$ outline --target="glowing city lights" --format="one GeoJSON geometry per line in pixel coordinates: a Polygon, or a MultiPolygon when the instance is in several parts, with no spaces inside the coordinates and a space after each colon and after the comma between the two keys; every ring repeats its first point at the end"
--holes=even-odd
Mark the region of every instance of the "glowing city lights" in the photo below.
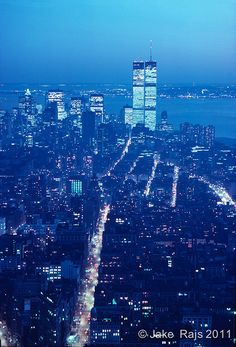
{"type": "Polygon", "coordinates": [[[177,187],[179,176],[179,168],[178,166],[174,166],[174,172],[173,179],[172,190],[171,207],[176,207],[177,193],[177,187]]]}
{"type": "Polygon", "coordinates": [[[147,182],[146,189],[145,187],[144,195],[147,196],[150,194],[151,185],[153,180],[154,179],[157,166],[160,160],[160,155],[156,154],[154,154],[153,159],[154,162],[153,163],[152,171],[150,176],[147,182]]]}
{"type": "MultiPolygon", "coordinates": [[[[108,177],[109,175],[110,177],[111,173],[119,163],[124,157],[127,152],[128,152],[129,147],[131,144],[131,139],[130,137],[127,141],[126,145],[123,150],[120,157],[119,158],[112,166],[107,173],[108,177]]],[[[104,176],[106,176],[105,174],[104,176]]]]}
{"type": "Polygon", "coordinates": [[[220,200],[220,202],[218,203],[225,205],[230,205],[236,208],[236,203],[229,194],[223,186],[219,184],[214,184],[210,182],[205,178],[204,177],[190,176],[190,178],[196,178],[200,181],[208,185],[208,186],[211,190],[220,200]]]}
{"type": "MultiPolygon", "coordinates": [[[[96,227],[96,231],[92,238],[89,248],[89,253],[86,265],[85,271],[85,275],[83,279],[82,284],[78,297],[76,311],[74,318],[74,326],[71,333],[67,338],[67,342],[69,346],[83,347],[88,340],[90,323],[90,312],[94,305],[94,294],[96,286],[98,282],[98,271],[101,259],[100,256],[102,248],[103,234],[110,209],[110,205],[108,203],[104,203],[100,210],[99,216],[96,227]]],[[[113,165],[107,173],[108,177],[115,168],[124,157],[128,150],[131,143],[131,138],[129,138],[119,158],[113,165]]],[[[102,194],[104,194],[103,186],[101,181],[98,182],[102,194]]]]}

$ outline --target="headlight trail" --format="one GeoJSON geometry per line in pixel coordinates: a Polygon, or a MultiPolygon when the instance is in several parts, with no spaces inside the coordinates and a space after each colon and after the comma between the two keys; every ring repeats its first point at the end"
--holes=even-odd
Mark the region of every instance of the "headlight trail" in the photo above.
{"type": "Polygon", "coordinates": [[[179,168],[178,166],[174,166],[173,182],[172,187],[172,192],[171,203],[171,207],[176,207],[177,193],[177,187],[179,176],[179,168]]]}
{"type": "Polygon", "coordinates": [[[208,181],[206,178],[197,176],[190,176],[190,178],[196,178],[200,181],[208,185],[208,186],[215,195],[220,199],[220,203],[224,205],[226,205],[228,204],[233,207],[236,208],[236,203],[229,194],[223,186],[219,184],[214,184],[208,181]]]}
{"type": "MultiPolygon", "coordinates": [[[[16,345],[18,342],[16,338],[12,336],[8,328],[7,327],[6,323],[4,321],[0,321],[0,346],[4,347],[8,347],[14,345],[16,345]]],[[[18,345],[19,347],[19,344],[18,345]]]]}
{"type": "Polygon", "coordinates": [[[132,166],[131,166],[129,171],[125,177],[125,181],[128,179],[130,174],[132,174],[132,173],[134,170],[137,164],[140,159],[139,155],[133,162],[132,166]]]}
{"type": "Polygon", "coordinates": [[[130,146],[132,141],[131,138],[131,136],[127,141],[127,142],[122,152],[120,157],[117,160],[112,166],[107,173],[107,174],[106,173],[103,177],[107,175],[109,176],[111,175],[111,173],[119,163],[124,157],[127,152],[128,152],[129,146],[130,146]]]}
{"type": "Polygon", "coordinates": [[[153,180],[154,179],[157,166],[160,160],[160,155],[158,154],[154,154],[153,159],[154,161],[151,174],[147,182],[147,183],[146,187],[144,191],[144,195],[147,196],[150,194],[151,185],[153,180]]]}
{"type": "Polygon", "coordinates": [[[100,255],[102,247],[103,234],[105,227],[110,208],[110,205],[104,205],[100,212],[97,224],[97,230],[92,239],[90,244],[89,253],[85,270],[85,275],[82,284],[80,292],[78,295],[77,307],[74,319],[75,328],[73,329],[72,334],[68,337],[67,341],[69,345],[77,347],[83,347],[87,343],[89,334],[90,318],[90,312],[94,305],[94,296],[95,288],[98,282],[98,271],[100,263],[100,255]]]}

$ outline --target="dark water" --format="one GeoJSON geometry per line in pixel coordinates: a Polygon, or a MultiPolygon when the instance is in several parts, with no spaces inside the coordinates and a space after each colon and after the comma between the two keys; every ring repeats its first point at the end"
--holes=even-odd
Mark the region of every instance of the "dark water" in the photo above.
{"type": "MultiPolygon", "coordinates": [[[[173,124],[175,129],[178,129],[180,123],[184,122],[188,122],[196,124],[213,124],[216,128],[216,136],[219,137],[236,138],[236,98],[198,99],[160,98],[158,100],[157,114],[158,118],[163,110],[168,111],[169,122],[173,124]]],[[[14,88],[4,86],[0,86],[0,109],[12,110],[10,109],[17,106],[18,97],[27,86],[22,85],[14,88]]],[[[127,104],[132,105],[132,98],[123,96],[110,96],[105,94],[105,107],[107,112],[110,113],[118,114],[123,106],[127,104]]],[[[52,87],[44,85],[39,88],[35,85],[35,90],[31,85],[31,90],[36,102],[44,105],[45,101],[45,92],[52,87]]],[[[73,95],[83,89],[80,86],[67,88],[61,87],[68,95],[67,101],[69,101],[69,95],[73,95]]]]}

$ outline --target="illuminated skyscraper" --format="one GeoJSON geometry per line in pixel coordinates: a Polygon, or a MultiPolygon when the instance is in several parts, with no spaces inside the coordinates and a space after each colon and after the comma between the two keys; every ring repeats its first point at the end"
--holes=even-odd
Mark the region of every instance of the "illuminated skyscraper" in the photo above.
{"type": "Polygon", "coordinates": [[[69,180],[70,184],[70,193],[73,195],[78,195],[78,196],[82,195],[82,183],[81,179],[79,179],[75,177],[69,180]]]}
{"type": "Polygon", "coordinates": [[[89,103],[90,105],[90,111],[95,112],[96,117],[95,118],[95,123],[96,127],[103,122],[104,112],[104,96],[101,94],[94,94],[90,95],[89,103]]]}
{"type": "Polygon", "coordinates": [[[57,106],[58,116],[58,120],[60,121],[66,118],[67,114],[65,110],[64,96],[64,92],[59,90],[50,90],[52,91],[48,91],[47,96],[47,103],[56,102],[57,106]]]}
{"type": "Polygon", "coordinates": [[[75,122],[77,126],[81,129],[82,129],[82,119],[83,105],[82,98],[78,97],[72,97],[70,103],[70,115],[74,116],[76,117],[75,122]]]}
{"type": "Polygon", "coordinates": [[[135,61],[133,64],[133,114],[132,125],[134,126],[138,123],[144,123],[144,77],[145,79],[144,72],[145,74],[144,66],[144,62],[140,61],[135,61]]]}
{"type": "Polygon", "coordinates": [[[211,125],[209,125],[204,127],[204,145],[209,148],[213,146],[215,141],[215,127],[211,125]]]}
{"type": "Polygon", "coordinates": [[[156,126],[156,105],[157,83],[157,71],[156,62],[151,60],[151,56],[149,61],[145,62],[145,105],[144,120],[145,126],[146,126],[151,130],[155,130],[156,126]]]}
{"type": "Polygon", "coordinates": [[[7,140],[10,136],[11,132],[12,117],[9,114],[9,113],[3,110],[0,110],[0,148],[2,148],[2,146],[7,140]]]}
{"type": "Polygon", "coordinates": [[[34,141],[33,135],[29,133],[29,134],[26,135],[25,140],[25,145],[28,147],[33,147],[34,141]]]}
{"type": "Polygon", "coordinates": [[[6,218],[4,217],[0,217],[0,236],[6,233],[6,218]]]}
{"type": "Polygon", "coordinates": [[[125,107],[124,105],[122,112],[123,112],[124,122],[127,124],[131,125],[132,128],[133,124],[133,108],[127,105],[125,107]]]}
{"type": "Polygon", "coordinates": [[[151,130],[155,130],[156,126],[156,103],[157,81],[157,70],[156,61],[152,61],[152,54],[150,54],[150,60],[145,62],[141,61],[137,61],[133,63],[133,121],[133,126],[139,123],[145,124],[151,130]]]}
{"type": "Polygon", "coordinates": [[[82,98],[80,97],[71,97],[70,106],[70,114],[73,115],[81,115],[82,113],[82,98]]]}
{"type": "Polygon", "coordinates": [[[19,97],[19,114],[23,117],[23,121],[28,125],[34,126],[36,121],[35,117],[37,112],[36,105],[32,97],[32,95],[29,89],[27,89],[24,94],[24,95],[19,97]]]}

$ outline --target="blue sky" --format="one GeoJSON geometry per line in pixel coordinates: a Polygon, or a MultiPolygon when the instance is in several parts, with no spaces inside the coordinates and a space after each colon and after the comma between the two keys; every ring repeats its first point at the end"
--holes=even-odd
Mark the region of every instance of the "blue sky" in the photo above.
{"type": "Polygon", "coordinates": [[[236,83],[236,0],[230,0],[48,0],[0,0],[0,20],[1,26],[0,41],[1,45],[0,60],[0,70],[1,82],[78,83],[106,82],[113,83],[130,82],[131,78],[132,61],[138,59],[147,59],[149,54],[149,41],[153,40],[153,57],[158,60],[159,76],[159,81],[163,83],[236,83]]]}

